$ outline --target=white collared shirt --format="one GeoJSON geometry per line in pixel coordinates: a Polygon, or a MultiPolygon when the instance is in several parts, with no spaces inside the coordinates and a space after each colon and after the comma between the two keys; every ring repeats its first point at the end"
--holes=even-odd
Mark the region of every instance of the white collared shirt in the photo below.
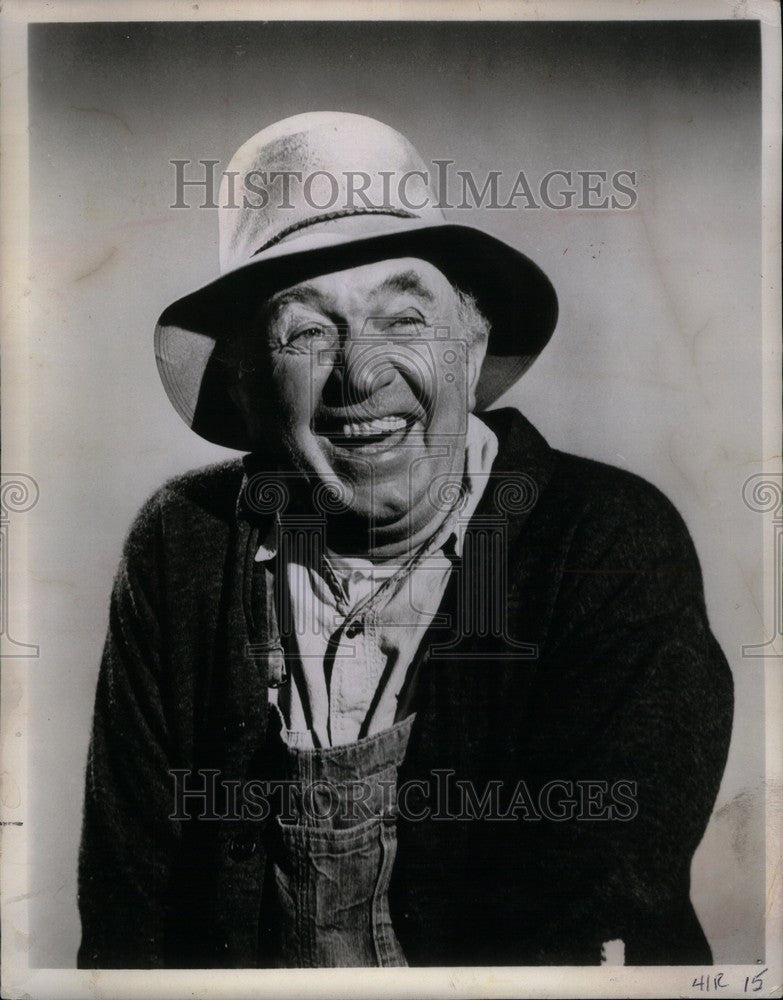
{"type": "MultiPolygon", "coordinates": [[[[465,528],[483,495],[498,448],[497,437],[481,420],[470,414],[466,441],[465,496],[460,509],[446,518],[423,559],[404,577],[401,587],[376,610],[372,606],[361,616],[362,627],[357,631],[342,628],[352,609],[371,595],[400,568],[397,560],[378,564],[362,558],[347,558],[331,552],[326,554],[334,579],[332,585],[322,574],[320,564],[291,558],[282,569],[288,585],[298,658],[290,666],[291,682],[280,688],[270,688],[270,701],[280,709],[288,745],[303,747],[339,746],[382,731],[394,724],[398,699],[421,640],[435,617],[451,573],[452,563],[445,550],[451,544],[456,557],[461,554],[465,528]],[[334,581],[343,593],[335,594],[334,581]]],[[[274,558],[278,549],[272,535],[259,547],[255,559],[262,562],[274,558]]]]}

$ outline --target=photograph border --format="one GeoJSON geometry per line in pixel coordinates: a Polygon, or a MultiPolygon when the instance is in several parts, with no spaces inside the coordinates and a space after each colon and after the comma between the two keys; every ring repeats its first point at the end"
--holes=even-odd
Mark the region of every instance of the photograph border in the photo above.
{"type": "Polygon", "coordinates": [[[3,535],[0,619],[7,641],[13,633],[16,652],[3,654],[0,706],[2,730],[2,975],[4,996],[61,997],[289,997],[563,997],[688,996],[704,994],[704,977],[722,996],[783,996],[783,918],[781,861],[783,722],[783,601],[783,468],[780,455],[781,427],[781,99],[780,6],[773,1],[696,0],[687,4],[654,0],[546,0],[540,3],[451,0],[447,2],[323,2],[184,0],[102,0],[49,3],[32,0],[6,0],[0,13],[2,88],[0,96],[0,284],[2,288],[2,426],[3,464],[0,505],[7,534],[13,533],[12,547],[3,535]],[[87,970],[30,968],[27,963],[30,937],[26,900],[29,868],[27,814],[29,714],[27,696],[28,661],[36,655],[28,623],[34,617],[26,594],[28,531],[24,515],[37,501],[36,484],[31,478],[27,429],[36,380],[27,352],[30,326],[28,125],[27,112],[27,25],[47,21],[165,21],[344,20],[549,20],[553,21],[754,19],[761,22],[762,62],[762,350],[764,359],[763,464],[745,501],[764,519],[764,632],[772,638],[763,654],[765,679],[766,821],[766,956],[761,988],[756,990],[760,968],[752,965],[709,967],[554,967],[343,970],[87,970]]]}

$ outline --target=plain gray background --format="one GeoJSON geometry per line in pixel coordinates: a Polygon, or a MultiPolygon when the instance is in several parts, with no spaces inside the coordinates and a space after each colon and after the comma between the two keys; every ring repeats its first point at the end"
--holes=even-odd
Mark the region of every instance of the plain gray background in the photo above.
{"type": "Polygon", "coordinates": [[[406,133],[427,160],[450,157],[482,178],[490,169],[537,180],[550,170],[636,170],[638,201],[633,211],[527,210],[453,213],[522,248],[547,271],[559,293],[562,315],[553,341],[533,368],[500,403],[518,406],[555,446],[622,466],[649,478],[676,503],[692,533],[703,565],[711,624],[735,672],[736,722],[730,758],[712,823],[694,861],[693,898],[718,962],[754,962],[763,957],[763,660],[742,657],[741,645],[762,641],[762,520],[742,503],[742,483],[759,468],[761,454],[760,205],[760,114],[758,29],[753,22],[428,24],[360,23],[38,25],[30,29],[30,126],[33,319],[29,353],[36,372],[29,455],[42,498],[30,517],[33,615],[40,659],[31,663],[31,774],[36,775],[31,842],[31,965],[73,966],[79,938],[76,865],[87,741],[111,583],[126,531],[143,499],[171,475],[231,454],[198,439],[179,421],[159,383],[151,345],[155,320],[166,304],[217,274],[217,212],[174,209],[174,159],[228,159],[250,135],[284,116],[310,110],[347,110],[376,117],[406,133]]]}

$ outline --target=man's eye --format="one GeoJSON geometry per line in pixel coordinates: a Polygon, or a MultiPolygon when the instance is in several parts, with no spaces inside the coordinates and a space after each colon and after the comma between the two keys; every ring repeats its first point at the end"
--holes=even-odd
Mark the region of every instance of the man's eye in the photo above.
{"type": "Polygon", "coordinates": [[[386,325],[387,330],[405,335],[412,335],[423,329],[426,325],[424,319],[419,316],[400,316],[391,318],[386,325]]]}
{"type": "Polygon", "coordinates": [[[296,343],[303,345],[310,342],[318,340],[330,340],[334,337],[334,332],[333,328],[325,327],[318,325],[311,325],[294,331],[287,337],[287,343],[291,344],[296,343]]]}

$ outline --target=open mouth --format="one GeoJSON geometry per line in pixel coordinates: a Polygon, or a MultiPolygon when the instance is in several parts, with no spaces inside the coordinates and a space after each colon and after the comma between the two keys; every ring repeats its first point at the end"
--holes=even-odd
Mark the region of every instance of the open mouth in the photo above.
{"type": "Polygon", "coordinates": [[[414,424],[416,419],[394,415],[368,419],[343,421],[320,433],[327,438],[334,447],[347,450],[367,453],[380,452],[397,445],[403,441],[414,424]]]}

